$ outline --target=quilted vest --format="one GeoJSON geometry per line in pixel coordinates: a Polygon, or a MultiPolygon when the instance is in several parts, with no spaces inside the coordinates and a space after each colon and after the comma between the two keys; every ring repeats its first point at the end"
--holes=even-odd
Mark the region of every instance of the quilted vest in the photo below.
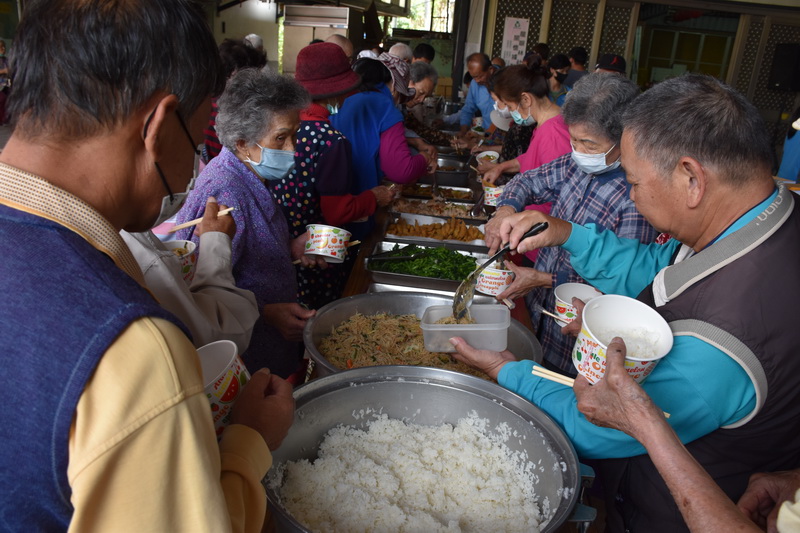
{"type": "Polygon", "coordinates": [[[78,401],[87,382],[105,351],[132,321],[145,316],[166,318],[181,327],[177,320],[159,307],[149,293],[79,235],[53,222],[0,205],[0,292],[4,300],[0,310],[1,381],[4,385],[0,424],[0,529],[15,531],[62,531],[68,528],[73,512],[70,487],[67,478],[69,433],[78,401]]]}

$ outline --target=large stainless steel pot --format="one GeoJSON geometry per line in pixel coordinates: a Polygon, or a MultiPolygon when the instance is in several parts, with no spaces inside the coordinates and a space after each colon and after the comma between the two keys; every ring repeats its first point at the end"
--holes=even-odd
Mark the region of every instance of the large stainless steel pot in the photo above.
{"type": "MultiPolygon", "coordinates": [[[[390,417],[424,425],[454,424],[472,412],[489,420],[488,430],[497,434],[500,424],[506,424],[515,436],[505,442],[511,450],[526,453],[529,461],[541,461],[542,468],[536,483],[536,493],[542,503],[546,497],[549,502],[549,520],[542,531],[552,532],[568,519],[579,498],[581,471],[573,445],[554,421],[536,406],[494,383],[460,373],[434,368],[402,366],[379,366],[349,370],[309,382],[295,390],[296,411],[293,425],[279,449],[273,452],[273,464],[302,459],[315,460],[320,442],[328,430],[341,424],[364,428],[371,418],[363,413],[384,413],[390,417]]],[[[277,495],[265,480],[269,502],[278,532],[307,532],[283,507],[277,495]]]]}
{"type": "MultiPolygon", "coordinates": [[[[318,346],[322,339],[331,333],[333,329],[357,313],[371,315],[380,313],[399,314],[414,314],[421,318],[425,310],[430,306],[452,304],[452,298],[420,292],[386,292],[357,295],[334,301],[321,308],[313,318],[309,320],[304,329],[304,341],[307,354],[315,363],[318,375],[322,376],[341,371],[319,352],[318,346]]],[[[508,334],[508,349],[520,359],[531,359],[539,362],[543,359],[541,346],[533,333],[516,320],[512,319],[508,334]]]]}

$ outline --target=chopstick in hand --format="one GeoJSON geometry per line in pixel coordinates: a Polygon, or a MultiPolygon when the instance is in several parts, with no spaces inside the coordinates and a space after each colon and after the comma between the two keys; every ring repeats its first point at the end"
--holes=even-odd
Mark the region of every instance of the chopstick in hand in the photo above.
{"type": "MultiPolygon", "coordinates": [[[[550,370],[544,367],[536,365],[538,366],[534,366],[531,373],[536,376],[570,387],[574,386],[574,379],[550,370]]],[[[670,414],[662,411],[665,418],[670,418],[670,414]]]]}
{"type": "MultiPolygon", "coordinates": [[[[180,230],[197,225],[203,220],[203,216],[183,223],[178,225],[174,226],[167,231],[167,233],[173,233],[180,230]]],[[[217,216],[227,215],[236,208],[232,207],[229,207],[218,212],[217,216]]]]}

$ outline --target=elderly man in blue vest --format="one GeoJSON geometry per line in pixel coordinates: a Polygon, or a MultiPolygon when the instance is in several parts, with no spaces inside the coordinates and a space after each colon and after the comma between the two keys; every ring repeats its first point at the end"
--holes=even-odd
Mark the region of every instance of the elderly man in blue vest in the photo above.
{"type": "MultiPolygon", "coordinates": [[[[800,211],[791,192],[776,185],[771,176],[772,153],[766,128],[756,108],[737,92],[713,78],[688,74],[659,84],[636,99],[625,115],[621,157],[636,207],[655,228],[673,236],[666,244],[643,244],[588,225],[582,226],[534,212],[519,213],[503,221],[501,235],[518,253],[545,246],[561,246],[571,254],[571,264],[582,277],[604,292],[634,296],[657,310],[671,324],[674,346],[642,386],[660,408],[671,414],[669,423],[692,454],[733,502],[742,495],[753,472],[787,470],[800,464],[800,390],[796,383],[800,370],[800,338],[786,303],[800,299],[800,280],[795,273],[800,261],[800,211]],[[550,224],[548,231],[519,243],[524,231],[544,219],[550,224]]],[[[497,378],[500,384],[528,398],[555,418],[571,438],[580,456],[597,462],[606,492],[609,530],[657,533],[688,531],[679,509],[642,445],[621,431],[595,426],[578,412],[572,389],[531,375],[533,361],[513,362],[511,354],[475,350],[455,337],[460,358],[497,378]]]]}
{"type": "Polygon", "coordinates": [[[264,370],[257,371],[240,396],[230,424],[218,444],[196,352],[178,319],[163,310],[143,285],[143,275],[118,231],[147,231],[160,216],[177,208],[191,178],[196,147],[208,118],[210,100],[225,84],[217,48],[201,5],[193,0],[110,2],[103,0],[52,0],[27,3],[15,38],[12,65],[16,90],[9,103],[17,124],[0,157],[0,254],[3,258],[0,343],[3,347],[2,381],[10,386],[0,416],[0,524],[12,531],[261,531],[267,507],[261,481],[271,462],[269,450],[278,446],[294,417],[291,386],[264,370]]]}

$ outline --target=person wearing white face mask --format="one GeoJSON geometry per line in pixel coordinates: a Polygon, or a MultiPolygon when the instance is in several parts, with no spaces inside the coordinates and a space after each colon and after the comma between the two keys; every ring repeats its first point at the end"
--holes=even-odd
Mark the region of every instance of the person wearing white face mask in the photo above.
{"type": "MultiPolygon", "coordinates": [[[[569,93],[562,109],[563,119],[569,130],[572,151],[538,167],[518,175],[506,185],[498,203],[496,214],[486,227],[486,242],[492,252],[501,246],[499,231],[503,219],[531,204],[553,203],[550,215],[613,230],[617,235],[647,243],[654,241],[657,233],[638,211],[629,196],[625,173],[619,166],[620,150],[618,145],[622,132],[622,114],[639,92],[634,82],[622,77],[591,74],[582,78],[569,93]]],[[[540,249],[533,268],[526,268],[507,263],[516,275],[514,282],[497,299],[515,298],[525,295],[534,328],[543,347],[545,367],[575,376],[570,353],[575,339],[563,333],[557,323],[539,311],[540,307],[550,311],[556,307],[553,288],[562,283],[583,281],[571,266],[569,254],[558,247],[540,249]]]]}
{"type": "MultiPolygon", "coordinates": [[[[326,267],[324,261],[317,256],[303,255],[307,233],[292,239],[286,219],[271,193],[272,184],[286,176],[294,166],[295,143],[299,122],[299,112],[310,104],[308,94],[297,82],[264,69],[243,69],[232,76],[218,102],[217,131],[224,148],[201,173],[177,219],[178,224],[204,215],[207,197],[214,196],[220,203],[236,208],[231,214],[237,226],[232,242],[232,264],[237,286],[253,292],[263,317],[256,323],[248,350],[241,355],[250,371],[266,365],[276,375],[287,377],[300,370],[302,330],[307,320],[316,314],[297,303],[297,285],[293,259],[308,267],[326,267]]],[[[200,242],[195,227],[177,232],[178,238],[200,242]]]]}

